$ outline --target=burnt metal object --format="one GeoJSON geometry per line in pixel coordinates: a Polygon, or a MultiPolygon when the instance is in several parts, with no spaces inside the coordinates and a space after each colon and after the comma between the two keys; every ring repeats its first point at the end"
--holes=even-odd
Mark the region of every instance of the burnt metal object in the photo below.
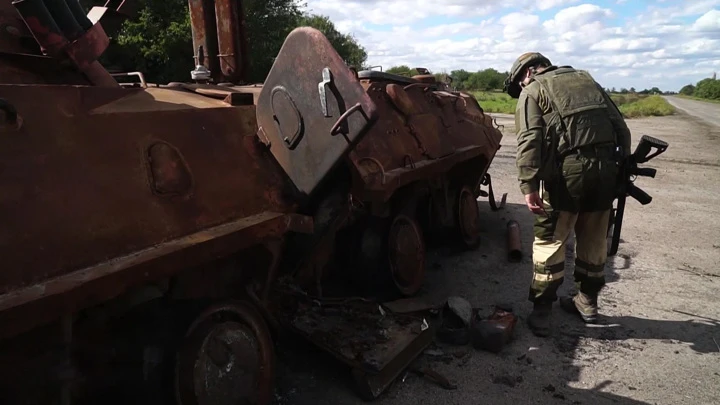
{"type": "MultiPolygon", "coordinates": [[[[112,0],[108,0],[104,6],[95,6],[91,8],[86,17],[89,23],[92,25],[100,23],[105,31],[110,35],[117,33],[122,27],[122,24],[129,19],[137,12],[136,8],[137,4],[133,7],[128,7],[128,3],[138,3],[135,1],[128,1],[122,0],[118,6],[114,5],[112,0]]],[[[68,0],[68,2],[78,1],[76,0],[68,0]]],[[[83,25],[80,19],[77,20],[83,25]]],[[[72,10],[74,7],[70,6],[72,10]]]]}
{"type": "Polygon", "coordinates": [[[88,17],[83,7],[79,2],[79,0],[65,0],[66,3],[73,17],[83,31],[86,31],[92,27],[93,23],[88,17]]]}
{"type": "Polygon", "coordinates": [[[495,353],[500,352],[505,345],[512,339],[514,328],[517,322],[517,317],[510,306],[504,305],[497,305],[493,313],[486,319],[482,319],[477,316],[474,317],[470,332],[473,348],[489,351],[495,353]]]}
{"type": "Polygon", "coordinates": [[[473,314],[471,304],[463,298],[459,297],[450,297],[442,308],[442,321],[437,333],[438,338],[441,342],[457,345],[467,345],[470,341],[469,329],[471,324],[473,314]]]}
{"type": "Polygon", "coordinates": [[[399,215],[393,220],[388,233],[388,255],[390,272],[394,285],[403,296],[411,296],[417,293],[422,286],[425,276],[425,248],[423,235],[420,225],[411,217],[404,215],[399,215]]]}
{"type": "Polygon", "coordinates": [[[495,201],[494,191],[493,191],[491,175],[489,173],[485,173],[481,182],[481,186],[482,185],[488,186],[488,191],[480,190],[479,195],[484,197],[488,197],[490,206],[492,211],[497,211],[501,209],[506,205],[507,197],[507,193],[503,193],[501,200],[499,204],[495,201]]]}
{"type": "Polygon", "coordinates": [[[522,260],[521,239],[520,231],[520,227],[518,222],[514,220],[510,220],[507,224],[507,240],[508,260],[512,262],[518,262],[522,260]]]}
{"type": "Polygon", "coordinates": [[[190,326],[179,353],[175,378],[175,391],[178,405],[198,405],[210,403],[220,405],[229,405],[243,403],[258,405],[270,405],[273,396],[274,354],[272,339],[268,328],[261,315],[249,304],[242,302],[234,302],[225,304],[217,304],[205,310],[190,326]]]}
{"type": "Polygon", "coordinates": [[[250,61],[246,58],[248,47],[242,1],[222,0],[188,0],[191,20],[193,45],[196,55],[202,50],[206,58],[203,59],[196,57],[195,66],[204,66],[209,71],[215,83],[228,82],[237,84],[245,81],[250,61]]]}
{"type": "Polygon", "coordinates": [[[491,117],[485,114],[475,99],[467,94],[441,90],[436,83],[423,83],[410,78],[374,71],[359,71],[358,76],[369,97],[377,106],[379,118],[367,134],[349,154],[349,158],[361,184],[356,187],[358,198],[364,201],[387,202],[397,190],[416,182],[440,175],[450,176],[461,185],[468,185],[476,197],[481,181],[500,146],[502,134],[494,125],[491,117]]]}
{"type": "Polygon", "coordinates": [[[302,299],[294,305],[294,310],[283,313],[283,319],[292,329],[352,368],[358,394],[364,399],[369,400],[377,398],[432,341],[434,330],[426,319],[412,316],[394,314],[381,310],[377,303],[367,301],[351,300],[336,302],[322,302],[320,307],[302,299]]]}
{"type": "Polygon", "coordinates": [[[61,31],[68,40],[72,41],[76,39],[85,31],[78,21],[76,19],[71,9],[65,1],[66,0],[42,0],[43,3],[61,31]]]}
{"type": "Polygon", "coordinates": [[[311,218],[287,216],[295,210],[292,187],[256,138],[253,106],[229,106],[222,100],[169,88],[110,89],[90,86],[5,86],[3,97],[23,118],[23,137],[0,136],[0,157],[4,163],[0,178],[4,193],[0,204],[6,213],[0,233],[0,254],[4,259],[0,280],[0,318],[6,322],[1,334],[12,334],[15,327],[22,329],[53,319],[57,313],[76,310],[122,293],[128,286],[171,275],[180,268],[214,258],[217,252],[230,253],[247,245],[282,236],[285,232],[312,226],[311,218]],[[157,153],[149,153],[156,144],[166,145],[157,153]],[[130,121],[134,130],[125,131],[130,121]]]}
{"type": "Polygon", "coordinates": [[[94,85],[106,87],[119,87],[119,85],[109,73],[97,60],[107,48],[109,44],[109,40],[101,25],[95,24],[85,31],[76,20],[67,4],[62,0],[49,0],[50,8],[46,7],[46,3],[41,0],[17,0],[12,3],[20,14],[40,46],[49,55],[60,60],[69,59],[87,78],[94,85]]]}
{"type": "Polygon", "coordinates": [[[241,6],[242,2],[234,0],[215,0],[215,10],[217,27],[218,49],[218,55],[220,66],[224,81],[237,82],[244,77],[247,64],[244,56],[246,52],[244,41],[245,37],[241,6]]]}
{"type": "Polygon", "coordinates": [[[462,187],[459,193],[456,204],[456,218],[460,232],[460,236],[462,241],[466,247],[473,248],[478,246],[480,242],[480,234],[481,230],[480,221],[480,213],[476,197],[472,192],[468,185],[462,187]]]}
{"type": "Polygon", "coordinates": [[[288,35],[259,95],[257,106],[257,121],[260,129],[269,142],[270,151],[300,192],[310,195],[334,168],[357,143],[378,117],[375,106],[343,61],[320,31],[307,27],[301,27],[295,29],[288,35]],[[323,82],[323,72],[326,68],[332,74],[332,81],[326,85],[326,111],[322,111],[318,84],[323,82]]]}

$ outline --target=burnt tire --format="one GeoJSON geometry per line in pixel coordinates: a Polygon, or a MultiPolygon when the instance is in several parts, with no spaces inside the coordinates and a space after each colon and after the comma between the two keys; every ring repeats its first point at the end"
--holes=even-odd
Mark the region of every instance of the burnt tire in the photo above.
{"type": "Polygon", "coordinates": [[[469,186],[463,186],[458,192],[455,201],[454,213],[455,215],[455,232],[457,240],[461,243],[464,248],[473,250],[480,246],[481,242],[481,234],[480,211],[476,198],[469,186]]]}
{"type": "Polygon", "coordinates": [[[269,405],[273,397],[273,382],[275,371],[275,354],[270,332],[262,316],[247,302],[230,302],[209,307],[199,315],[189,328],[178,353],[175,374],[175,396],[177,405],[202,405],[209,404],[218,405],[242,403],[257,405],[269,405]]]}
{"type": "Polygon", "coordinates": [[[388,230],[387,239],[387,254],[389,275],[394,288],[402,295],[407,297],[415,294],[422,288],[425,277],[425,243],[421,227],[415,219],[401,213],[395,217],[388,230]]]}

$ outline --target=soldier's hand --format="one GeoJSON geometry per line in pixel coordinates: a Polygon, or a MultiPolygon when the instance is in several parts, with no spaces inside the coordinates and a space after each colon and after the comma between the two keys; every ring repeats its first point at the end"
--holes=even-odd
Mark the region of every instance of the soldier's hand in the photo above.
{"type": "Polygon", "coordinates": [[[538,192],[537,191],[529,194],[525,195],[526,204],[529,210],[535,214],[540,215],[547,215],[543,207],[543,203],[538,192]]]}

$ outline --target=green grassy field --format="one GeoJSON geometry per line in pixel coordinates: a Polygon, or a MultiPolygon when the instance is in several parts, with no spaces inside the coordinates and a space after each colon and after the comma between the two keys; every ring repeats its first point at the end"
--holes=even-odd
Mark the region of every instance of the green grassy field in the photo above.
{"type": "MultiPolygon", "coordinates": [[[[674,114],[675,109],[664,99],[658,95],[620,94],[610,94],[613,100],[626,118],[633,118],[651,116],[662,116],[674,114]]],[[[499,92],[472,92],[484,110],[491,113],[497,113],[514,114],[516,105],[516,100],[512,98],[505,93],[499,92]]]]}

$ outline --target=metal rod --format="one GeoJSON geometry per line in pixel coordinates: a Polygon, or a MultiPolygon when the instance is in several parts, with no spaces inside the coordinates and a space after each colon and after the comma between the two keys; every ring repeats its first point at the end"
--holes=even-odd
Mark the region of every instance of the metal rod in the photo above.
{"type": "Polygon", "coordinates": [[[514,220],[510,220],[507,224],[507,240],[508,256],[508,260],[512,262],[518,262],[522,260],[521,241],[520,234],[520,230],[519,223],[514,220]]]}

